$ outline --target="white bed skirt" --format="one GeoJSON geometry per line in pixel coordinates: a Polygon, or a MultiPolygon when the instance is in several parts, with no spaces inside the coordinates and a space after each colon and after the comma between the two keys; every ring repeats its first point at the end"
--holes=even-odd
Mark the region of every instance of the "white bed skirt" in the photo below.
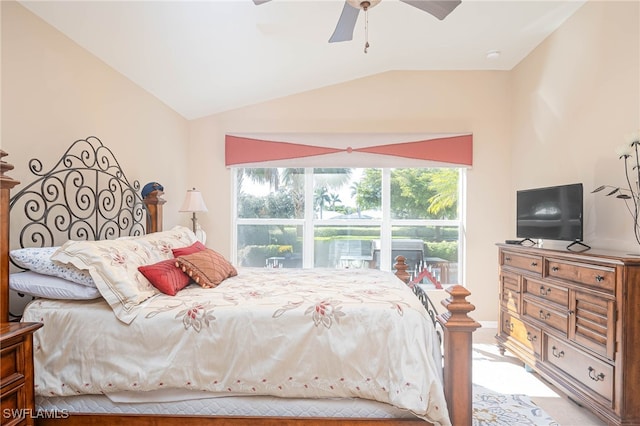
{"type": "Polygon", "coordinates": [[[281,398],[269,396],[240,396],[185,400],[161,403],[155,402],[127,403],[115,402],[105,395],[81,395],[66,397],[36,397],[36,409],[48,412],[63,411],[68,413],[99,414],[167,415],[204,416],[258,416],[281,417],[325,417],[348,418],[404,418],[419,419],[408,411],[397,408],[391,405],[374,401],[355,398],[345,399],[309,399],[281,398]]]}

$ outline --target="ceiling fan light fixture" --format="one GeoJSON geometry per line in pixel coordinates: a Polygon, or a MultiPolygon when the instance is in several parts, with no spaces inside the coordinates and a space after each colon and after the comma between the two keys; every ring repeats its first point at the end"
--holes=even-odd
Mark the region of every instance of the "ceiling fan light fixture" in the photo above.
{"type": "MultiPolygon", "coordinates": [[[[369,47],[368,36],[368,10],[373,7],[377,5],[382,0],[346,0],[346,3],[352,7],[359,10],[363,10],[365,15],[365,40],[364,53],[367,53],[369,47]]],[[[355,23],[355,19],[353,22],[355,23]]]]}
{"type": "Polygon", "coordinates": [[[357,9],[367,10],[375,6],[380,3],[381,0],[347,0],[347,3],[351,6],[357,9]]]}
{"type": "MultiPolygon", "coordinates": [[[[369,46],[368,39],[368,10],[380,3],[381,0],[344,0],[342,11],[335,29],[328,43],[347,41],[353,39],[353,33],[358,17],[360,10],[364,12],[365,28],[365,54],[369,46]]],[[[440,20],[442,20],[460,4],[463,0],[399,0],[402,2],[426,12],[440,20]]],[[[264,0],[253,0],[256,1],[266,1],[264,0]]]]}

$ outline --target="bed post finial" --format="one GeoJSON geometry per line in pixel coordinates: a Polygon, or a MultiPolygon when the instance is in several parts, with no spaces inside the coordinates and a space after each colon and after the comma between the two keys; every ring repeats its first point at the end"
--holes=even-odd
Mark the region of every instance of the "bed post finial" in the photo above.
{"type": "Polygon", "coordinates": [[[147,208],[148,215],[147,216],[147,220],[146,233],[161,232],[163,229],[163,205],[167,202],[161,196],[165,193],[161,190],[154,190],[147,195],[143,200],[147,208]]]}
{"type": "Polygon", "coordinates": [[[4,174],[5,172],[14,169],[13,165],[5,162],[2,158],[8,155],[5,151],[0,150],[0,265],[0,322],[9,322],[9,242],[10,221],[9,212],[10,192],[12,188],[20,183],[20,182],[4,174]]]}
{"type": "Polygon", "coordinates": [[[400,255],[395,258],[396,264],[395,262],[394,269],[396,270],[395,275],[402,280],[405,284],[409,284],[410,276],[407,272],[408,266],[406,263],[406,257],[400,255]]]}
{"type": "Polygon", "coordinates": [[[446,361],[444,373],[444,389],[452,424],[457,425],[472,425],[472,333],[482,325],[466,315],[476,307],[465,299],[472,293],[460,285],[455,285],[445,289],[451,295],[440,303],[448,310],[437,317],[444,330],[443,349],[443,354],[446,361]]]}
{"type": "Polygon", "coordinates": [[[2,180],[2,188],[6,187],[5,186],[5,181],[14,183],[9,186],[9,189],[16,185],[20,183],[20,182],[9,177],[4,174],[7,171],[13,170],[14,166],[4,161],[2,158],[8,155],[4,150],[0,149],[0,180],[2,180]]]}

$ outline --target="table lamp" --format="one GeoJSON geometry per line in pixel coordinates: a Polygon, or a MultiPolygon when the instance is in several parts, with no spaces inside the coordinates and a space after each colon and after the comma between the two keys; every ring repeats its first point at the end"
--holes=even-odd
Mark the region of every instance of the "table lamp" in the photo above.
{"type": "Polygon", "coordinates": [[[204,202],[201,192],[193,188],[192,190],[188,190],[182,206],[180,212],[192,212],[192,230],[198,237],[199,240],[204,243],[203,241],[206,237],[204,232],[197,223],[196,212],[207,212],[208,210],[204,202]],[[202,235],[198,235],[199,233],[202,235]]]}

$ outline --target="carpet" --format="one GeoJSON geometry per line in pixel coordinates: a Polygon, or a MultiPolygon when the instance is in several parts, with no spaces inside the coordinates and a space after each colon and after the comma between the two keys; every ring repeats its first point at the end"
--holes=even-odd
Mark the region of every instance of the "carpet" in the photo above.
{"type": "Polygon", "coordinates": [[[553,397],[557,395],[535,377],[524,369],[521,362],[512,356],[499,354],[496,344],[473,344],[473,426],[561,426],[553,418],[531,400],[530,396],[545,397],[553,397]]]}
{"type": "Polygon", "coordinates": [[[561,426],[557,422],[541,409],[534,404],[528,396],[520,394],[504,394],[495,392],[482,386],[473,384],[473,426],[523,426],[527,425],[536,426],[561,426]]]}

